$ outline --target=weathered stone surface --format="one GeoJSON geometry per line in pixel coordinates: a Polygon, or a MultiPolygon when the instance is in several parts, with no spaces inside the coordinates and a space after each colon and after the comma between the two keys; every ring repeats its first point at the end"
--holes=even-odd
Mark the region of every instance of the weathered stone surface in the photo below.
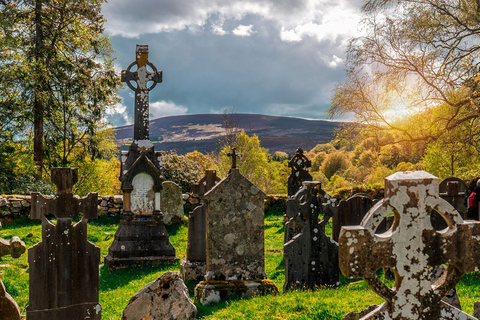
{"type": "MultiPolygon", "coordinates": [[[[20,320],[20,312],[18,306],[12,297],[7,293],[4,284],[0,279],[0,319],[5,320],[20,320]]],[[[14,258],[18,258],[25,252],[26,248],[24,242],[17,237],[12,237],[8,242],[0,237],[0,257],[7,255],[10,255],[14,258]]],[[[2,227],[0,222],[0,229],[2,227]]]]}
{"type": "MultiPolygon", "coordinates": [[[[441,198],[442,198],[452,205],[460,214],[465,219],[468,209],[465,205],[465,192],[468,188],[465,182],[458,178],[454,177],[450,177],[445,179],[440,183],[439,188],[439,194],[441,198]]],[[[447,224],[443,218],[436,212],[432,212],[431,216],[431,220],[433,227],[437,230],[442,230],[446,228],[447,224]]]]}
{"type": "Polygon", "coordinates": [[[72,188],[78,179],[78,172],[76,168],[52,168],[52,181],[57,185],[57,193],[54,198],[46,198],[38,193],[32,193],[32,204],[31,219],[42,220],[42,240],[28,250],[29,274],[29,305],[27,309],[27,319],[32,320],[63,319],[75,320],[92,319],[100,320],[101,316],[101,307],[98,301],[98,293],[100,248],[87,241],[87,220],[97,218],[97,193],[91,193],[86,197],[79,199],[75,198],[72,193],[72,188]],[[81,212],[83,216],[81,221],[73,225],[73,216],[81,212]],[[55,225],[45,217],[49,214],[53,214],[57,220],[55,225]]]}
{"type": "Polygon", "coordinates": [[[157,72],[155,67],[148,60],[148,46],[137,45],[136,56],[136,61],[129,66],[127,70],[122,70],[122,81],[127,83],[130,88],[136,92],[135,99],[135,110],[134,139],[128,151],[121,151],[121,171],[120,178],[123,195],[123,210],[119,227],[116,232],[114,240],[105,259],[105,263],[109,269],[133,266],[156,264],[176,260],[174,247],[170,243],[167,231],[164,224],[161,209],[160,193],[162,189],[163,173],[161,154],[154,151],[154,146],[148,139],[148,93],[161,79],[161,72],[157,72]],[[137,64],[137,71],[131,73],[130,68],[137,64]],[[154,69],[153,73],[148,72],[147,65],[154,69]],[[136,87],[129,81],[136,81],[136,87]]]}
{"type": "Polygon", "coordinates": [[[346,200],[341,200],[338,205],[337,214],[332,220],[332,236],[335,241],[338,241],[338,237],[342,226],[346,226],[359,225],[367,212],[374,205],[374,200],[367,195],[361,194],[356,194],[346,200]]]}
{"type": "Polygon", "coordinates": [[[349,278],[363,278],[376,293],[387,301],[361,319],[391,319],[396,320],[417,319],[421,320],[434,319],[477,319],[445,303],[441,300],[459,281],[464,272],[478,270],[480,263],[480,222],[464,221],[456,210],[447,202],[439,197],[439,187],[437,178],[423,171],[415,172],[399,172],[385,178],[385,198],[374,206],[367,214],[360,226],[343,227],[339,239],[339,261],[342,272],[349,278]],[[392,289],[386,287],[376,275],[376,271],[383,267],[388,267],[394,270],[396,286],[392,289]],[[430,221],[430,214],[432,210],[439,212],[448,224],[448,230],[440,232],[434,230],[430,221]],[[393,211],[395,217],[391,230],[376,236],[375,231],[381,221],[393,211]],[[439,280],[435,281],[432,275],[432,269],[445,264],[449,264],[439,280]]]}
{"type": "Polygon", "coordinates": [[[263,206],[265,195],[261,190],[249,181],[236,169],[232,168],[230,174],[204,195],[206,204],[207,216],[206,240],[207,246],[207,272],[212,272],[215,280],[237,279],[241,280],[262,279],[266,277],[264,269],[264,210],[263,206]]]}
{"type": "Polygon", "coordinates": [[[142,319],[157,320],[188,320],[195,319],[197,310],[195,306],[189,298],[188,290],[183,281],[179,273],[170,271],[164,274],[144,287],[133,296],[123,313],[122,320],[138,320],[142,319]]]}
{"type": "Polygon", "coordinates": [[[338,244],[325,234],[325,226],[331,217],[335,215],[336,206],[335,205],[336,199],[332,198],[322,190],[319,182],[312,181],[310,182],[304,182],[302,187],[295,196],[290,198],[287,202],[288,212],[294,213],[292,218],[297,225],[301,227],[301,232],[295,236],[284,245],[285,263],[285,278],[284,291],[294,288],[299,289],[314,289],[322,286],[339,284],[338,251],[338,244]],[[319,220],[319,214],[324,213],[323,219],[319,220]]]}
{"type": "Polygon", "coordinates": [[[0,206],[6,206],[7,204],[8,203],[6,198],[2,197],[0,197],[0,206]]]}
{"type": "Polygon", "coordinates": [[[166,181],[162,183],[161,200],[160,199],[161,206],[161,210],[164,216],[164,222],[167,226],[173,223],[179,223],[183,222],[184,216],[184,202],[182,198],[182,191],[181,187],[177,184],[171,181],[166,181]]]}

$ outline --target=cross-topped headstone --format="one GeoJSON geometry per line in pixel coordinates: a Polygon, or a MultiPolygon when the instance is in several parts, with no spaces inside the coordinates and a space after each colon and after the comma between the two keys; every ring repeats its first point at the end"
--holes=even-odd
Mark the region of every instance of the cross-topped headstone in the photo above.
{"type": "Polygon", "coordinates": [[[447,292],[453,288],[465,272],[477,270],[480,266],[480,222],[463,220],[457,211],[446,201],[439,197],[439,189],[438,178],[423,171],[398,172],[385,179],[385,198],[372,207],[363,220],[360,226],[342,227],[339,239],[339,263],[342,272],[349,278],[363,278],[376,293],[387,301],[362,319],[422,320],[433,319],[476,319],[441,301],[447,292]],[[395,276],[395,285],[391,290],[376,275],[377,270],[385,267],[393,268],[395,276]],[[430,215],[432,211],[439,212],[448,224],[448,231],[436,232],[430,222],[430,215]],[[391,229],[382,234],[375,234],[375,230],[384,218],[393,211],[395,217],[391,229]],[[439,278],[432,277],[432,270],[443,265],[448,265],[443,275],[439,278]]]}
{"type": "Polygon", "coordinates": [[[27,311],[28,320],[61,319],[79,320],[84,319],[101,320],[101,307],[98,300],[100,248],[87,241],[87,220],[97,218],[97,205],[98,197],[97,193],[89,193],[87,197],[81,198],[74,197],[72,190],[73,186],[78,180],[78,173],[77,168],[53,168],[51,173],[52,181],[57,185],[57,194],[53,197],[45,197],[38,193],[32,193],[32,205],[31,218],[42,220],[42,240],[28,250],[28,259],[30,267],[29,276],[29,305],[27,311]],[[73,216],[79,213],[84,213],[81,221],[73,225],[73,216]],[[57,218],[56,225],[49,221],[45,215],[53,214],[57,218]]]}
{"type": "MultiPolygon", "coordinates": [[[[21,318],[20,311],[17,304],[13,299],[6,291],[3,283],[0,279],[0,319],[5,320],[20,320],[21,318]]],[[[17,258],[21,256],[26,250],[24,242],[15,236],[8,241],[0,238],[0,257],[7,255],[11,255],[13,258],[17,258]]],[[[2,227],[0,222],[0,229],[2,227]]]]}
{"type": "Polygon", "coordinates": [[[122,70],[121,77],[121,82],[126,82],[130,89],[135,90],[135,109],[134,132],[134,140],[149,140],[149,91],[153,89],[157,83],[162,83],[162,71],[157,71],[156,67],[150,62],[148,60],[148,45],[136,45],[136,61],[130,64],[126,70],[122,70]],[[137,71],[130,71],[133,66],[137,65],[137,71]],[[152,73],[147,70],[148,65],[153,71],[152,73]],[[130,81],[136,82],[136,86],[134,86],[130,81]]]}
{"type": "Polygon", "coordinates": [[[237,157],[238,157],[242,154],[237,154],[236,151],[236,147],[232,148],[230,153],[227,153],[227,156],[231,158],[231,169],[233,169],[237,168],[237,157]]]}
{"type": "Polygon", "coordinates": [[[312,181],[312,177],[308,171],[311,166],[311,162],[304,154],[303,149],[299,147],[296,151],[295,156],[289,161],[288,165],[292,170],[292,171],[288,178],[288,196],[294,196],[302,186],[303,181],[312,181]]]}

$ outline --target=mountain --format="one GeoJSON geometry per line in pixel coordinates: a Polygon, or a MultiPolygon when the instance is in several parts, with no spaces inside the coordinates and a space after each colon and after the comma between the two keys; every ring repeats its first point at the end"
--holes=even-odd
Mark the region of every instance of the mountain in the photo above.
{"type": "MultiPolygon", "coordinates": [[[[248,135],[255,134],[259,137],[262,147],[267,148],[272,154],[276,151],[282,151],[293,154],[298,147],[308,150],[321,143],[327,143],[333,138],[335,129],[342,123],[320,120],[311,120],[289,117],[281,117],[256,114],[238,114],[232,115],[239,128],[244,130],[248,135]]],[[[157,151],[167,151],[174,150],[179,154],[184,154],[195,150],[204,153],[217,149],[217,138],[226,132],[222,126],[224,114],[198,114],[196,115],[183,115],[158,118],[150,121],[150,139],[154,144],[157,151]]],[[[127,150],[133,138],[133,125],[116,127],[116,143],[120,150],[127,150]]]]}

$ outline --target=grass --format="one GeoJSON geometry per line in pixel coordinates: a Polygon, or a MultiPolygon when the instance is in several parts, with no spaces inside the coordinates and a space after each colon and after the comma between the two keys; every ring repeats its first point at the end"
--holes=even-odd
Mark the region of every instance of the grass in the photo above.
{"type": "MultiPolygon", "coordinates": [[[[283,216],[270,215],[265,217],[265,267],[268,278],[274,281],[282,293],[274,296],[255,297],[250,299],[230,301],[213,306],[197,305],[197,318],[207,319],[342,319],[349,311],[360,311],[372,304],[380,304],[383,300],[370,290],[363,281],[347,279],[341,276],[339,288],[322,288],[315,291],[295,291],[283,293],[284,273],[283,246],[283,216]]],[[[106,217],[88,222],[88,239],[101,248],[102,262],[100,269],[100,302],[103,308],[102,319],[107,320],[121,319],[122,313],[130,298],[144,286],[168,270],[179,271],[180,262],[154,267],[135,268],[110,271],[103,265],[103,258],[107,253],[118,224],[118,217],[106,217]]],[[[7,256],[0,258],[0,276],[9,292],[18,303],[23,315],[28,302],[28,272],[27,253],[16,259],[7,256]]],[[[9,239],[13,236],[19,236],[26,244],[27,248],[41,240],[41,223],[24,217],[5,225],[0,232],[2,238],[9,239]]],[[[473,314],[473,304],[480,295],[480,273],[468,273],[456,287],[464,311],[473,314]]],[[[168,226],[171,244],[176,248],[178,258],[185,259],[187,240],[187,225],[168,226]]],[[[196,283],[190,281],[187,285],[192,290],[196,283]]],[[[387,285],[392,286],[392,280],[386,280],[387,285]]],[[[327,234],[331,230],[327,225],[327,234]]]]}

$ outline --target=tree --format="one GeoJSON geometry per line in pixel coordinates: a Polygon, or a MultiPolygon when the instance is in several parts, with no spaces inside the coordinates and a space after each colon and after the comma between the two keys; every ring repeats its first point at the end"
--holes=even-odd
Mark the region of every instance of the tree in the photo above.
{"type": "MultiPolygon", "coordinates": [[[[365,17],[362,23],[364,35],[351,40],[346,61],[347,71],[346,79],[336,87],[330,112],[331,116],[352,112],[357,121],[368,125],[366,129],[372,137],[391,129],[396,133],[394,142],[401,141],[433,141],[450,132],[453,128],[470,121],[478,122],[479,109],[480,50],[480,1],[474,0],[452,1],[448,0],[366,0],[362,8],[365,17]],[[440,106],[448,111],[443,114],[432,114],[431,111],[440,106]],[[403,116],[410,116],[409,120],[402,120],[403,116]]],[[[479,127],[471,134],[476,135],[480,133],[479,127]]]]}
{"type": "Polygon", "coordinates": [[[106,107],[117,102],[117,90],[120,84],[118,77],[115,73],[111,56],[113,52],[107,36],[102,34],[104,20],[100,13],[103,0],[5,0],[0,3],[2,27],[0,39],[2,45],[0,71],[1,77],[8,81],[0,81],[0,111],[1,117],[0,137],[14,134],[33,135],[34,157],[40,173],[44,167],[75,165],[74,156],[78,158],[78,152],[74,150],[79,147],[86,151],[83,155],[99,156],[99,141],[95,137],[96,132],[106,124],[101,121],[106,107]],[[47,153],[49,156],[45,164],[43,158],[47,153]]]}

